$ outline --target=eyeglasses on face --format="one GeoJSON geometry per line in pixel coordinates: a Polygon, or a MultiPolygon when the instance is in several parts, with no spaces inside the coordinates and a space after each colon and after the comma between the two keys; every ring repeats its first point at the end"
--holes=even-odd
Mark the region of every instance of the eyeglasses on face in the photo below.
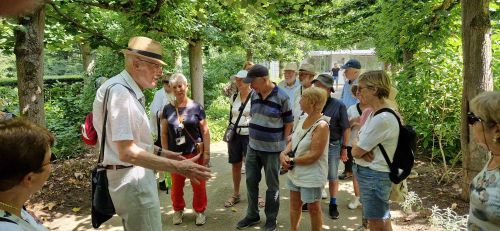
{"type": "Polygon", "coordinates": [[[160,64],[145,60],[138,58],[139,61],[140,59],[140,61],[148,63],[153,65],[154,68],[157,69],[161,68],[161,65],[160,64]]]}
{"type": "Polygon", "coordinates": [[[480,117],[476,116],[474,113],[470,112],[468,112],[467,115],[467,123],[470,125],[474,125],[476,122],[483,121],[480,117]]]}

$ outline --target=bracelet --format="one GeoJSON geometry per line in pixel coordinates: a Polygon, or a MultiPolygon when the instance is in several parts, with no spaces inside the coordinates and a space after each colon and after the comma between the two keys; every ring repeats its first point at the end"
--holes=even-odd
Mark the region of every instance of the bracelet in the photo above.
{"type": "Polygon", "coordinates": [[[160,146],[156,154],[158,156],[160,156],[162,152],[162,148],[160,146]]]}

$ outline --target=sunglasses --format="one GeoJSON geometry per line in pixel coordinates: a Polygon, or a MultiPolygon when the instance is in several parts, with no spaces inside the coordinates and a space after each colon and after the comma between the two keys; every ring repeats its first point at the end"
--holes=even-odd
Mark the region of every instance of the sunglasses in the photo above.
{"type": "Polygon", "coordinates": [[[467,114],[467,123],[470,125],[474,125],[476,122],[483,121],[483,120],[475,115],[473,114],[475,113],[469,112],[467,114]]]}

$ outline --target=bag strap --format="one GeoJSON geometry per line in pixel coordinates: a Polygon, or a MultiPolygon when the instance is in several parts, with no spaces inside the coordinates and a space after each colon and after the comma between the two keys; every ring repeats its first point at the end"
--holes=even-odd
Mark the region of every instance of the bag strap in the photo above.
{"type": "Polygon", "coordinates": [[[305,137],[314,126],[317,123],[322,120],[325,120],[321,118],[318,119],[318,120],[314,122],[311,126],[301,138],[298,142],[295,148],[294,148],[292,153],[294,153],[295,155],[296,150],[297,150],[300,143],[305,137]]]}
{"type": "MultiPolygon", "coordinates": [[[[184,122],[183,118],[181,119],[178,109],[177,105],[175,105],[176,115],[177,113],[177,118],[179,122],[179,123],[183,123],[184,122]]],[[[187,133],[189,137],[195,145],[197,143],[195,139],[193,137],[185,127],[183,127],[183,130],[187,133]]]]}
{"type": "Polygon", "coordinates": [[[235,101],[236,98],[238,94],[238,93],[237,91],[234,95],[233,93],[232,100],[232,101],[230,105],[229,118],[229,123],[231,123],[232,119],[232,106],[235,101]]]}
{"type": "Polygon", "coordinates": [[[6,218],[2,217],[0,217],[0,222],[4,222],[11,223],[18,225],[17,224],[16,222],[6,218]]]}
{"type": "Polygon", "coordinates": [[[361,108],[360,107],[360,103],[357,103],[356,106],[356,108],[360,116],[361,116],[362,112],[361,108]]]}
{"type": "Polygon", "coordinates": [[[105,146],[106,128],[107,117],[108,113],[107,106],[109,95],[110,90],[113,86],[117,85],[121,85],[129,90],[129,91],[137,100],[135,93],[131,88],[120,83],[113,83],[106,88],[103,104],[104,117],[103,124],[101,139],[99,154],[98,165],[103,162],[104,150],[105,146]]]}
{"type": "MultiPolygon", "coordinates": [[[[392,114],[396,117],[396,118],[398,122],[400,128],[401,126],[401,122],[399,118],[395,112],[395,111],[389,108],[382,108],[375,112],[374,115],[375,116],[383,112],[388,112],[392,114]]],[[[392,164],[385,150],[385,149],[381,143],[379,143],[378,146],[382,153],[384,158],[390,169],[392,169],[392,164]]]]}
{"type": "MultiPolygon", "coordinates": [[[[243,113],[243,111],[249,101],[249,100],[252,96],[253,92],[253,89],[248,95],[244,103],[240,105],[239,109],[237,110],[239,110],[239,114],[236,121],[235,120],[235,125],[234,129],[237,129],[239,122],[243,113]]],[[[234,104],[234,101],[233,102],[234,104]]]]}

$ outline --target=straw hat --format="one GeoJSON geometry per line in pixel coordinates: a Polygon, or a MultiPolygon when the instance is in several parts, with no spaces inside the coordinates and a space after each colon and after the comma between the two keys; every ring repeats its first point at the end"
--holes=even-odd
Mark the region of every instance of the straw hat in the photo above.
{"type": "Polygon", "coordinates": [[[162,48],[160,43],[156,41],[146,37],[137,36],[131,38],[128,43],[128,47],[122,50],[123,53],[126,54],[138,56],[144,58],[158,62],[162,65],[167,65],[163,60],[162,53],[162,48]]]}
{"type": "Polygon", "coordinates": [[[314,69],[314,66],[313,65],[308,63],[305,63],[301,65],[299,69],[299,72],[305,72],[309,74],[316,75],[316,73],[314,69]]]}
{"type": "Polygon", "coordinates": [[[289,63],[285,66],[284,71],[290,70],[291,71],[297,72],[297,64],[292,62],[293,63],[289,63]]]}

